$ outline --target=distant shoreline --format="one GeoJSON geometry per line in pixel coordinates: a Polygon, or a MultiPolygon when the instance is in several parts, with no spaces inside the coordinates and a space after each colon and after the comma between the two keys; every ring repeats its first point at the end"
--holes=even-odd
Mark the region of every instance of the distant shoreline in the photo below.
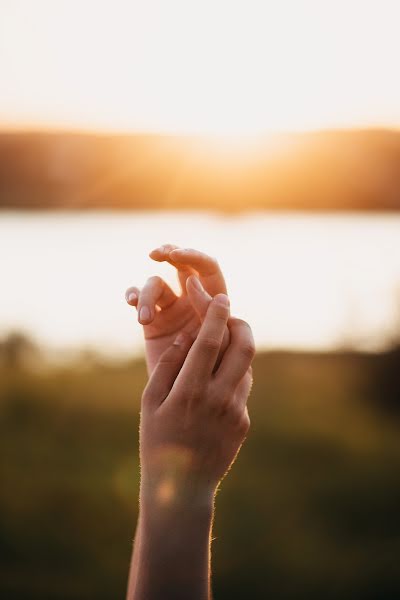
{"type": "Polygon", "coordinates": [[[353,129],[236,137],[141,134],[116,134],[50,131],[42,132],[7,131],[0,134],[0,209],[127,210],[203,210],[224,213],[239,213],[263,210],[280,211],[315,211],[397,212],[400,208],[400,131],[396,129],[353,129]]]}

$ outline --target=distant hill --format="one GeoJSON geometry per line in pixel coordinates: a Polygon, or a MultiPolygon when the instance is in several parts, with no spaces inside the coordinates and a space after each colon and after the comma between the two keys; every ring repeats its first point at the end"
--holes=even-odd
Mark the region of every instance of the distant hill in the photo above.
{"type": "Polygon", "coordinates": [[[349,130],[267,136],[256,141],[245,139],[238,143],[232,140],[223,143],[217,139],[213,142],[201,137],[148,135],[102,135],[60,132],[44,133],[0,133],[0,208],[25,209],[81,209],[96,208],[137,209],[212,209],[224,211],[236,211],[265,209],[336,210],[400,210],[400,132],[387,130],[349,130]]]}

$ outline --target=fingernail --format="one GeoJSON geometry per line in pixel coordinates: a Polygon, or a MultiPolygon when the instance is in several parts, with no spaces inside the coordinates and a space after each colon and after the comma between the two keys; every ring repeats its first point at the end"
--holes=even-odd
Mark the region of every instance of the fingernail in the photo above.
{"type": "Polygon", "coordinates": [[[174,346],[178,346],[182,345],[185,341],[186,337],[184,333],[180,332],[182,333],[179,333],[175,340],[173,344],[174,346]]]}
{"type": "Polygon", "coordinates": [[[137,294],[133,292],[131,292],[130,294],[129,292],[128,298],[128,302],[132,302],[132,303],[136,301],[137,297],[137,294]]]}
{"type": "Polygon", "coordinates": [[[219,294],[215,297],[215,301],[220,305],[225,307],[229,307],[230,306],[230,302],[228,296],[224,294],[219,294]]]}
{"type": "Polygon", "coordinates": [[[139,312],[139,319],[141,322],[145,321],[149,321],[151,316],[149,308],[146,306],[142,306],[139,312]]]}
{"type": "Polygon", "coordinates": [[[194,287],[200,292],[204,292],[204,289],[198,277],[194,276],[191,277],[191,282],[194,287]]]}

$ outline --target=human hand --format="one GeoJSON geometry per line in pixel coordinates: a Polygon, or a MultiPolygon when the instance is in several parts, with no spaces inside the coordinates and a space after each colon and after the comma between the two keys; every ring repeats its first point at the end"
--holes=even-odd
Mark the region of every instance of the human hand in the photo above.
{"type": "Polygon", "coordinates": [[[243,321],[229,317],[229,301],[226,295],[220,294],[211,300],[203,323],[195,341],[188,333],[181,332],[173,343],[162,355],[150,378],[142,397],[140,434],[141,482],[141,507],[145,510],[156,503],[156,510],[164,505],[206,504],[211,501],[219,482],[230,467],[248,431],[250,423],[246,405],[252,382],[251,363],[255,353],[253,337],[249,325],[243,321]],[[216,365],[227,325],[230,332],[230,342],[217,369],[216,365]]]}
{"type": "MultiPolygon", "coordinates": [[[[144,330],[146,358],[149,374],[153,370],[163,352],[172,344],[179,331],[183,331],[188,334],[194,339],[197,335],[211,298],[219,293],[226,293],[226,284],[220,268],[216,260],[198,251],[190,249],[181,249],[176,246],[166,244],[152,251],[149,257],[158,262],[167,262],[176,268],[182,291],[179,297],[171,289],[159,276],[150,277],[141,291],[136,287],[130,287],[126,292],[126,299],[129,304],[137,308],[139,322],[143,325],[144,330]]],[[[221,357],[229,342],[229,334],[226,328],[221,349],[221,357]]]]}

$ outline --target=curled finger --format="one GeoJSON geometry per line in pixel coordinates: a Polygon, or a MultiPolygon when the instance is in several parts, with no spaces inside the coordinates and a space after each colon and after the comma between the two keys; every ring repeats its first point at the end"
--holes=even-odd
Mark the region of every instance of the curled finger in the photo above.
{"type": "Polygon", "coordinates": [[[132,286],[127,289],[125,293],[125,298],[127,302],[130,306],[132,306],[136,307],[137,305],[140,294],[140,291],[138,287],[132,286]]]}
{"type": "Polygon", "coordinates": [[[153,276],[148,279],[139,296],[137,306],[139,322],[143,325],[151,323],[155,317],[156,311],[156,306],[162,309],[167,308],[173,304],[177,298],[176,294],[171,289],[159,276],[153,276]]]}
{"type": "Polygon", "coordinates": [[[169,257],[179,265],[189,267],[197,271],[204,287],[212,297],[219,293],[227,294],[227,289],[224,277],[220,267],[216,259],[204,253],[194,249],[186,248],[176,248],[169,251],[169,257]]]}
{"type": "Polygon", "coordinates": [[[189,276],[193,274],[197,274],[196,270],[188,264],[182,263],[173,259],[171,253],[179,248],[175,245],[171,244],[165,244],[150,252],[149,257],[158,262],[167,262],[177,269],[178,278],[181,286],[182,294],[186,295],[186,282],[189,276]]]}

